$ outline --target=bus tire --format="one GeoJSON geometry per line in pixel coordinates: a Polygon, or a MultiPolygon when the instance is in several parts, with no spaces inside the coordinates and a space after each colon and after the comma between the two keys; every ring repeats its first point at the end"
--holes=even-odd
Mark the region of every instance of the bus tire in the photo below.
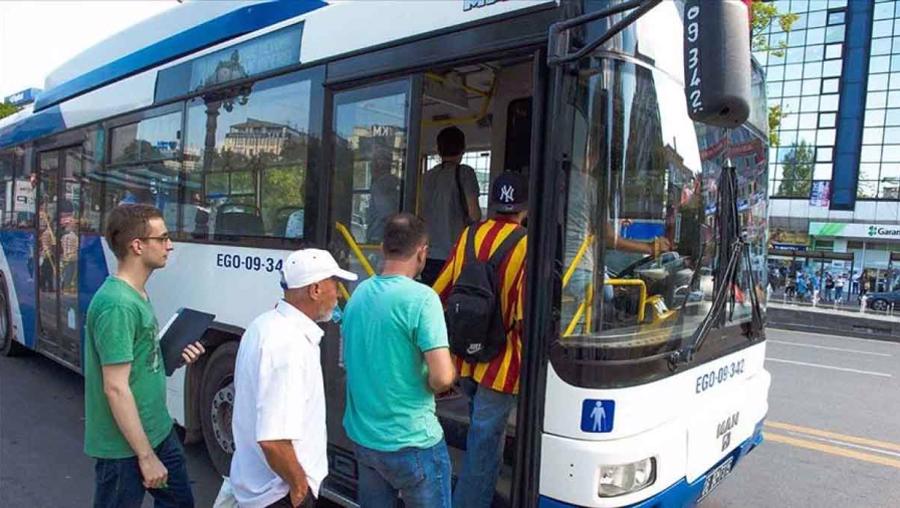
{"type": "Polygon", "coordinates": [[[0,277],[0,354],[8,357],[17,355],[23,351],[22,346],[13,338],[13,330],[11,316],[11,308],[9,302],[8,288],[4,277],[0,277]]]}
{"type": "Polygon", "coordinates": [[[200,417],[203,436],[209,456],[217,472],[225,477],[229,474],[231,458],[234,451],[234,443],[231,426],[231,420],[233,412],[234,390],[233,380],[235,363],[238,349],[238,342],[230,341],[219,346],[210,356],[204,371],[201,394],[200,417]]]}

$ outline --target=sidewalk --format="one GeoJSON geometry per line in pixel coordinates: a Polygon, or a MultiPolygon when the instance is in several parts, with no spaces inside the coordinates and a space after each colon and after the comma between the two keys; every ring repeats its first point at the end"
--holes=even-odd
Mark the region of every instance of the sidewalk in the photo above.
{"type": "Polygon", "coordinates": [[[876,312],[868,309],[864,312],[860,312],[860,306],[836,306],[832,304],[822,304],[815,306],[808,302],[798,303],[784,303],[774,298],[767,303],[768,326],[791,330],[889,341],[900,342],[900,310],[890,314],[876,312]]]}

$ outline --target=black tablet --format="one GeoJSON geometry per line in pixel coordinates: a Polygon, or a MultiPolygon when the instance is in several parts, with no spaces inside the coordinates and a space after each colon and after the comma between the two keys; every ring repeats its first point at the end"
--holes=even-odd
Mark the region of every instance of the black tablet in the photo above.
{"type": "Polygon", "coordinates": [[[160,346],[162,353],[166,376],[170,376],[175,370],[185,364],[181,354],[188,345],[201,340],[205,332],[214,319],[215,315],[202,312],[187,308],[180,308],[160,332],[160,346]]]}

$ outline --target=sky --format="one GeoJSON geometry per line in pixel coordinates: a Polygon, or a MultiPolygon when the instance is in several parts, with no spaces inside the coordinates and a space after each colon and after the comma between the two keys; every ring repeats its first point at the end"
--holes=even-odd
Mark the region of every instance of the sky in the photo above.
{"type": "Polygon", "coordinates": [[[85,1],[71,0],[19,1],[13,2],[0,0],[0,102],[5,97],[30,87],[43,88],[46,75],[79,53],[108,37],[138,22],[178,5],[177,0],[125,0],[85,1]]]}

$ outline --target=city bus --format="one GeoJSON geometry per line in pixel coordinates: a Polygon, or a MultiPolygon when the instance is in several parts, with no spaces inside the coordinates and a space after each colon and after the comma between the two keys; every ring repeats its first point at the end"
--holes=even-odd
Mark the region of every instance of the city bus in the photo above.
{"type": "MultiPolygon", "coordinates": [[[[147,286],[161,330],[191,330],[209,351],[200,361],[168,377],[168,406],[187,443],[204,443],[217,470],[227,476],[232,450],[233,365],[244,327],[280,299],[279,272],[283,258],[298,247],[323,247],[364,280],[380,268],[380,226],[389,214],[431,206],[418,198],[423,175],[437,163],[436,134],[451,124],[465,131],[467,146],[463,162],[476,170],[485,214],[490,181],[504,170],[527,174],[530,186],[524,327],[518,403],[508,423],[494,506],[690,506],[709,494],[762,439],[770,376],[764,368],[767,142],[764,75],[748,51],[748,11],[745,1],[472,0],[369,2],[307,1],[188,2],[109,38],[52,72],[34,103],[0,123],[0,351],[8,355],[32,349],[78,372],[83,366],[84,317],[93,294],[117,266],[103,235],[107,211],[121,203],[149,203],[161,209],[175,245],[166,267],[154,273],[147,286]]],[[[356,462],[341,423],[346,392],[339,324],[328,322],[321,350],[327,402],[329,473],[321,495],[344,506],[357,505],[356,462]]],[[[468,414],[465,396],[455,391],[438,396],[437,408],[455,464],[464,453],[468,414]]],[[[342,306],[356,285],[341,286],[342,306]]]]}

